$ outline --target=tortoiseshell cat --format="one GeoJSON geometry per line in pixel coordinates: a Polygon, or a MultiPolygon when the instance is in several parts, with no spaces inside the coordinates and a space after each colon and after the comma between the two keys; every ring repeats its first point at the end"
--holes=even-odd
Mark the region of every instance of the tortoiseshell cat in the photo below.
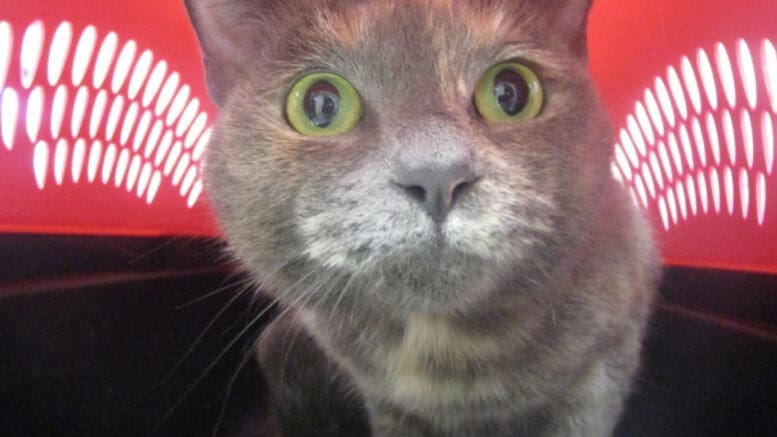
{"type": "Polygon", "coordinates": [[[605,436],[612,433],[638,366],[640,347],[659,269],[647,224],[609,172],[610,134],[608,124],[588,75],[585,30],[590,0],[185,0],[200,41],[210,93],[222,110],[210,143],[205,172],[209,192],[234,254],[286,311],[261,340],[258,354],[271,385],[281,435],[345,435],[347,424],[355,435],[396,436],[605,436]]]}

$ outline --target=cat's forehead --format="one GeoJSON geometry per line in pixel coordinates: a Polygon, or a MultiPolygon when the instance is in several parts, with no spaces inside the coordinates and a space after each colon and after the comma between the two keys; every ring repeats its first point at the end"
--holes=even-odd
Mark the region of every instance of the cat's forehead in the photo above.
{"type": "Polygon", "coordinates": [[[416,46],[430,45],[439,50],[447,49],[459,42],[465,42],[467,47],[488,47],[510,41],[529,40],[537,36],[539,12],[530,2],[513,1],[509,2],[492,1],[416,0],[392,1],[367,0],[334,7],[320,6],[313,10],[310,31],[318,33],[320,38],[338,43],[344,47],[355,49],[366,43],[381,41],[386,43],[399,41],[416,46]]]}
{"type": "Polygon", "coordinates": [[[295,41],[288,41],[297,48],[290,51],[281,48],[282,53],[290,53],[302,67],[319,66],[330,67],[339,72],[347,72],[385,84],[402,84],[406,92],[412,93],[436,83],[454,85],[449,90],[468,98],[474,81],[493,63],[513,58],[522,58],[542,64],[551,64],[557,60],[543,43],[541,14],[533,6],[533,2],[520,2],[431,0],[375,1],[350,2],[347,7],[319,7],[312,10],[305,27],[293,31],[295,41]]]}

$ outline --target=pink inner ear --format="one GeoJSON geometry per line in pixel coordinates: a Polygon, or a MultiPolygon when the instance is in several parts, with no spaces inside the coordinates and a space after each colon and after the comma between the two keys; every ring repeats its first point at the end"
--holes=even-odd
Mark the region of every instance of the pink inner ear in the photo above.
{"type": "Polygon", "coordinates": [[[210,95],[217,104],[222,104],[246,60],[255,58],[259,49],[258,34],[264,29],[256,13],[264,8],[262,0],[225,1],[217,0],[185,0],[186,7],[191,24],[195,29],[205,61],[206,78],[210,95]]]}
{"type": "Polygon", "coordinates": [[[244,52],[250,49],[254,34],[259,30],[246,23],[245,13],[241,11],[216,11],[214,7],[209,7],[200,12],[193,12],[199,15],[192,17],[192,23],[195,27],[203,51],[209,56],[225,61],[238,62],[247,56],[244,52]]]}
{"type": "Polygon", "coordinates": [[[562,1],[560,20],[561,25],[568,29],[575,31],[581,31],[586,22],[587,17],[591,4],[591,0],[571,0],[569,1],[562,1]]]}

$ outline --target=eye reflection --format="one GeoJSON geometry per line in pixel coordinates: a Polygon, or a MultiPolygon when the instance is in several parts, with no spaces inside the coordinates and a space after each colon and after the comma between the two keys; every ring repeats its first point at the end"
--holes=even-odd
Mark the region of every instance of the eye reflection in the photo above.
{"type": "Polygon", "coordinates": [[[317,127],[322,128],[329,126],[333,121],[336,116],[339,109],[340,101],[340,96],[336,87],[327,81],[319,81],[309,88],[305,96],[303,105],[305,113],[309,120],[317,127]]]}
{"type": "Polygon", "coordinates": [[[514,116],[521,112],[525,107],[528,101],[529,95],[529,88],[524,78],[516,72],[510,69],[505,69],[496,75],[494,82],[494,94],[499,104],[508,115],[514,116]]]}

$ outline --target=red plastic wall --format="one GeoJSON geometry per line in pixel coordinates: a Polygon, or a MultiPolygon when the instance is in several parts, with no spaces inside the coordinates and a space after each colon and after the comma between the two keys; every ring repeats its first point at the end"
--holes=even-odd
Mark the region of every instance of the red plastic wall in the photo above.
{"type": "MultiPolygon", "coordinates": [[[[218,235],[218,230],[202,191],[200,167],[215,109],[206,96],[195,39],[180,1],[0,0],[0,207],[0,232],[148,235],[218,235]]],[[[613,174],[631,190],[635,202],[650,212],[667,263],[777,272],[777,178],[774,174],[774,139],[777,134],[777,3],[772,0],[596,0],[590,27],[591,69],[612,117],[614,130],[613,174]]]]}
{"type": "Polygon", "coordinates": [[[595,4],[590,29],[591,69],[612,116],[617,145],[614,151],[614,171],[632,191],[637,202],[648,209],[663,245],[662,251],[666,263],[777,272],[777,177],[774,173],[774,140],[777,130],[777,56],[774,49],[777,39],[777,2],[770,0],[597,0],[595,4]],[[669,111],[665,111],[661,102],[658,82],[663,82],[669,96],[669,111]],[[659,123],[654,122],[648,93],[657,100],[659,123]],[[704,72],[710,72],[706,85],[704,72]]]}
{"type": "MultiPolygon", "coordinates": [[[[145,0],[108,1],[0,0],[0,21],[11,27],[11,52],[0,50],[0,76],[2,80],[4,56],[11,56],[0,104],[7,119],[0,119],[0,133],[14,131],[13,140],[3,141],[0,134],[0,231],[17,232],[142,235],[176,234],[189,235],[215,235],[217,228],[203,195],[196,195],[201,186],[199,170],[202,148],[197,149],[201,134],[195,136],[200,126],[210,124],[216,112],[206,96],[196,41],[180,1],[145,0]],[[13,121],[9,115],[10,101],[18,100],[17,116],[13,121]],[[63,119],[56,135],[51,126],[53,118],[63,119]],[[57,92],[64,96],[60,111],[56,109],[57,92]],[[74,116],[79,112],[79,99],[85,103],[82,117],[74,116]],[[95,73],[97,64],[106,66],[105,74],[95,73]],[[22,58],[28,60],[27,77],[23,72],[22,58]],[[61,74],[54,74],[56,65],[62,65],[61,74]],[[56,62],[58,53],[64,56],[61,63],[56,62]],[[82,120],[74,129],[73,118],[82,120]],[[41,120],[36,133],[35,117],[41,120]],[[111,111],[119,115],[112,122],[111,111]],[[41,59],[33,71],[35,59],[41,59]],[[35,98],[44,103],[35,106],[35,98]]],[[[5,37],[0,23],[0,45],[5,37]]]]}

